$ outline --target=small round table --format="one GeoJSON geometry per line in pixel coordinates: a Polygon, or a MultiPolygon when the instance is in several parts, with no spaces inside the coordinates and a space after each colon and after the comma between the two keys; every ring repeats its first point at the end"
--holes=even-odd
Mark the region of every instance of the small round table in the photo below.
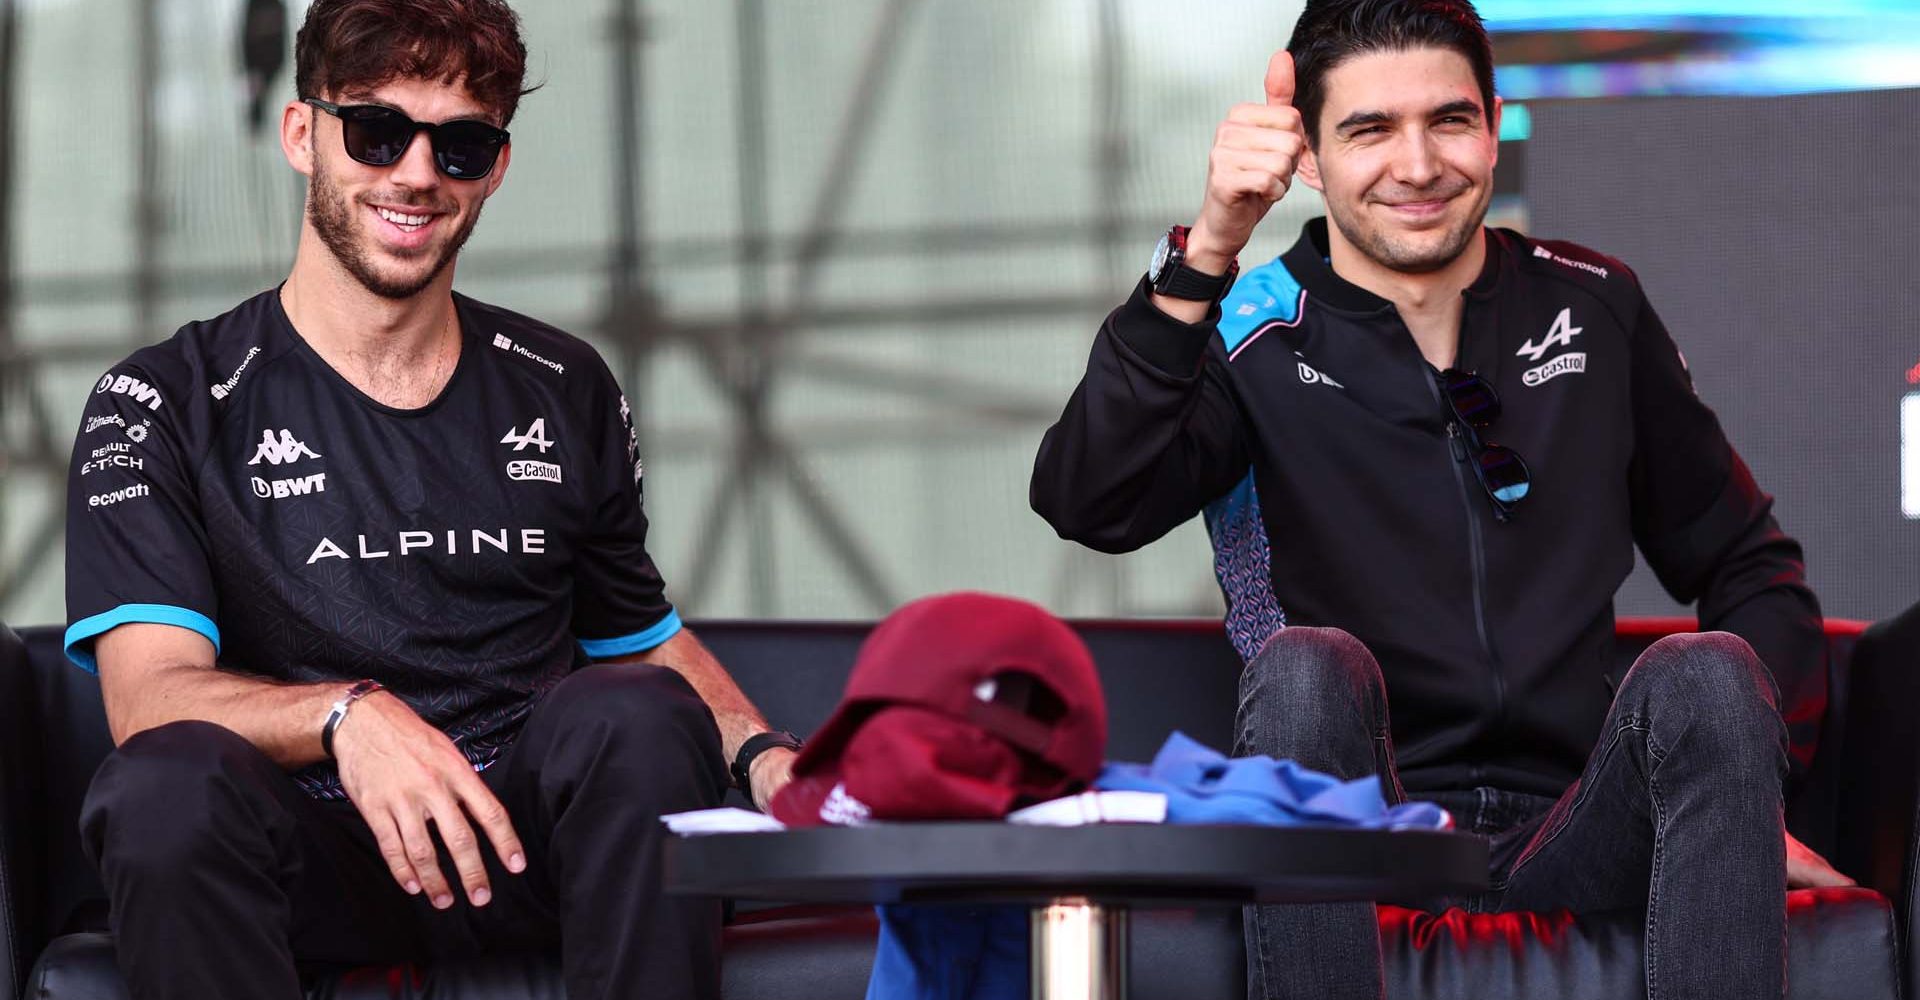
{"type": "Polygon", "coordinates": [[[816,903],[1013,903],[1031,908],[1033,997],[1037,1000],[1125,1000],[1127,985],[1127,915],[1129,907],[1321,902],[1419,898],[1480,891],[1486,888],[1487,847],[1484,839],[1455,833],[1344,828],[1112,824],[1068,827],[943,822],[883,824],[854,828],[821,828],[666,839],[665,887],[669,893],[816,903]]]}

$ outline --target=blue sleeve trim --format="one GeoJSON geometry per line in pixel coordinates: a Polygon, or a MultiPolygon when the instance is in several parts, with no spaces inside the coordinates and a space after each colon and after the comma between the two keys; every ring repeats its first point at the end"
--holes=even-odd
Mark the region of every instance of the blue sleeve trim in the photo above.
{"type": "Polygon", "coordinates": [[[1270,323],[1290,326],[1299,322],[1302,287],[1279,258],[1242,274],[1222,303],[1218,329],[1228,353],[1232,353],[1260,329],[1270,323]]]}
{"type": "Polygon", "coordinates": [[[666,615],[652,626],[642,631],[619,637],[604,639],[578,639],[579,644],[591,659],[605,659],[638,653],[657,647],[678,633],[684,627],[676,609],[670,609],[666,615]]]}
{"type": "Polygon", "coordinates": [[[151,604],[123,604],[107,612],[89,617],[71,625],[64,635],[65,651],[70,660],[85,670],[97,674],[97,662],[92,650],[92,639],[122,624],[135,623],[155,623],[185,628],[205,636],[214,646],[217,657],[221,646],[219,629],[211,619],[196,611],[171,605],[151,604]]]}

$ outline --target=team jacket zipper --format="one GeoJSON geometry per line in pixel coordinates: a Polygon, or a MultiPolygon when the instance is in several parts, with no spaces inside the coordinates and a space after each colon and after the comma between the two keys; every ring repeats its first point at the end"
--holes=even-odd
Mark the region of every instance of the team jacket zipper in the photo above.
{"type": "MultiPolygon", "coordinates": [[[[1503,667],[1491,641],[1486,614],[1486,564],[1483,531],[1473,508],[1474,497],[1462,467],[1469,457],[1456,420],[1450,417],[1446,422],[1450,462],[1467,521],[1470,555],[1469,559],[1476,630],[1492,677],[1495,706],[1492,726],[1497,727],[1504,722],[1507,695],[1503,667]]],[[[1437,403],[1446,406],[1436,373],[1428,366],[1428,383],[1437,403]]]]}

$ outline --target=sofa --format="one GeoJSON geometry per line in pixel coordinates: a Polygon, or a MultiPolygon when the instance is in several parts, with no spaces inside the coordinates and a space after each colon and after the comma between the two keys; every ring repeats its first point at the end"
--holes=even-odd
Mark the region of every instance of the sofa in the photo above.
{"type": "MultiPolygon", "coordinates": [[[[1920,701],[1919,608],[1876,626],[1830,622],[1831,700],[1820,752],[1787,806],[1790,828],[1862,884],[1858,889],[1796,891],[1789,894],[1789,996],[1801,1000],[1918,997],[1912,960],[1916,812],[1920,748],[1911,720],[1920,701]]],[[[0,1000],[106,1000],[128,996],[113,962],[102,890],[78,843],[77,816],[90,776],[110,747],[96,679],[65,662],[57,628],[27,628],[14,635],[0,630],[0,1000]]],[[[1643,996],[1640,913],[1433,914],[1382,903],[1379,914],[1391,997],[1542,997],[1613,1000],[1643,996]]],[[[1216,746],[1227,746],[1240,661],[1216,621],[1075,622],[1094,654],[1111,702],[1110,758],[1145,760],[1173,728],[1216,746]]],[[[727,998],[862,998],[876,929],[871,913],[860,909],[742,905],[733,910],[726,934],[724,984],[727,998]]],[[[707,622],[693,626],[773,721],[803,734],[827,718],[868,626],[862,624],[707,622]]],[[[1133,997],[1237,1000],[1245,994],[1239,914],[1230,910],[1175,910],[1137,913],[1132,929],[1133,997]]],[[[564,996],[552,955],[490,955],[420,967],[310,970],[308,996],[344,1000],[430,997],[445,1000],[542,1000],[564,996]]],[[[1680,619],[1623,619],[1619,624],[1621,666],[1658,636],[1694,627],[1680,619]]]]}

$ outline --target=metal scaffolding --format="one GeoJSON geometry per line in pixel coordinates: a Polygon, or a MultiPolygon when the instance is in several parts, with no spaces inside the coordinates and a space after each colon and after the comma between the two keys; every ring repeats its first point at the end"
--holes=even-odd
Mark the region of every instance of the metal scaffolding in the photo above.
{"type": "MultiPolygon", "coordinates": [[[[847,209],[884,103],[896,81],[903,41],[923,19],[923,0],[885,0],[867,25],[849,28],[866,39],[858,71],[847,89],[829,161],[797,234],[777,238],[771,231],[766,179],[781,166],[768,152],[767,0],[732,0],[739,236],[693,236],[673,241],[676,262],[733,262],[738,273],[737,308],[726,313],[670,317],[654,291],[659,248],[646,239],[647,183],[641,154],[650,109],[644,71],[652,36],[639,0],[611,0],[607,48],[617,162],[609,194],[614,233],[605,250],[546,252],[527,258],[473,252],[462,258],[462,273],[604,273],[604,307],[598,310],[600,341],[625,385],[640,387],[663,349],[687,351],[726,408],[726,427],[685,440],[642,439],[649,455],[681,448],[723,449],[727,459],[692,534],[701,557],[675,589],[696,614],[717,585],[728,544],[745,544],[749,614],[779,616],[772,505],[783,496],[860,599],[862,613],[883,614],[907,596],[839,503],[818,485],[792,429],[775,425],[769,401],[778,385],[800,382],[913,401],[936,411],[927,419],[880,427],[854,420],[809,422],[808,442],[905,441],[961,435],[984,428],[1042,427],[1056,416],[1061,400],[932,367],[859,358],[807,343],[812,330],[1095,315],[1112,303],[1091,293],[922,296],[916,301],[834,306],[821,304],[820,283],[829,262],[970,250],[1049,249],[1093,254],[1110,286],[1119,287],[1135,267],[1140,230],[1151,223],[1123,215],[1130,158],[1126,130],[1127,61],[1117,0],[1086,0],[1093,15],[1098,124],[1087,157],[1099,191],[1096,217],[1030,226],[992,224],[863,231],[849,239],[847,209]]],[[[30,293],[46,301],[115,297],[131,301],[135,320],[126,335],[22,346],[10,334],[21,294],[3,237],[0,244],[0,465],[9,479],[38,482],[62,495],[71,429],[51,426],[39,376],[52,364],[109,366],[133,346],[159,340],[170,328],[162,302],[177,295],[246,286],[257,272],[235,267],[160,267],[161,196],[155,132],[159,0],[132,0],[138,13],[136,116],[131,143],[140,164],[131,222],[135,249],[132,273],[34,279],[30,293]]],[[[64,504],[55,500],[23,531],[0,489],[0,538],[26,538],[18,552],[0,551],[0,609],[35,575],[49,572],[63,527],[64,504]]],[[[0,0],[0,235],[10,234],[15,147],[19,25],[15,0],[0,0]]],[[[1096,592],[1109,608],[1123,608],[1125,590],[1118,560],[1064,546],[1048,599],[1096,592]]],[[[643,401],[639,433],[650,435],[643,401]]]]}

